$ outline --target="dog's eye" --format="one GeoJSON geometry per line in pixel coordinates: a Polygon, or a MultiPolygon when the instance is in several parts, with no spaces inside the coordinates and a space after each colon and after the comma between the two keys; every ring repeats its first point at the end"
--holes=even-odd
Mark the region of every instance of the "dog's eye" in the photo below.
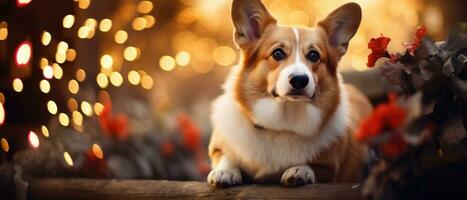
{"type": "Polygon", "coordinates": [[[320,59],[320,55],[317,51],[313,50],[311,50],[306,56],[308,60],[310,60],[312,62],[316,62],[320,59]]]}
{"type": "Polygon", "coordinates": [[[278,49],[274,49],[271,55],[272,55],[273,58],[277,61],[278,61],[282,60],[286,58],[286,54],[282,48],[276,48],[278,49]]]}

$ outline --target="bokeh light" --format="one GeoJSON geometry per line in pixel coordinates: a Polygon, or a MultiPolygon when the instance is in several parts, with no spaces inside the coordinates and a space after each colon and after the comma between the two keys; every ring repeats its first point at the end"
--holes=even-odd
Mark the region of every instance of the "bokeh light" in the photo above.
{"type": "Polygon", "coordinates": [[[73,160],[68,152],[65,151],[63,154],[64,159],[66,164],[70,166],[73,166],[74,162],[73,164],[73,160]]]}
{"type": "Polygon", "coordinates": [[[236,58],[236,53],[231,47],[225,46],[220,46],[216,48],[213,53],[213,57],[215,62],[220,65],[227,66],[232,65],[236,58]]]}
{"type": "Polygon", "coordinates": [[[23,41],[18,47],[16,51],[15,57],[16,63],[18,67],[21,67],[28,64],[32,56],[32,46],[30,42],[28,41],[23,41]]]}
{"type": "Polygon", "coordinates": [[[38,148],[40,144],[39,138],[36,133],[32,132],[34,131],[29,131],[28,135],[28,139],[29,143],[31,146],[31,147],[36,148],[38,148]]]}
{"type": "Polygon", "coordinates": [[[150,1],[145,0],[140,2],[139,3],[137,6],[137,10],[139,13],[146,14],[150,12],[153,8],[153,3],[150,1]]]}
{"type": "Polygon", "coordinates": [[[0,102],[0,125],[2,125],[4,123],[5,119],[5,112],[4,108],[3,103],[0,102]]]}
{"type": "Polygon", "coordinates": [[[81,110],[83,113],[84,114],[89,117],[91,117],[93,114],[93,109],[90,103],[86,101],[82,101],[81,104],[81,110]]]}
{"type": "Polygon", "coordinates": [[[70,15],[66,15],[63,19],[63,22],[62,23],[64,28],[68,28],[67,29],[72,27],[75,21],[75,19],[74,15],[68,14],[70,15]]]}
{"type": "Polygon", "coordinates": [[[86,76],[86,72],[82,69],[78,69],[76,72],[76,78],[79,82],[83,82],[85,80],[86,76]]]}
{"type": "Polygon", "coordinates": [[[109,19],[102,19],[99,25],[99,30],[103,32],[108,32],[112,27],[112,21],[109,19]]]}
{"type": "Polygon", "coordinates": [[[148,75],[144,75],[141,80],[141,84],[144,89],[149,90],[153,87],[154,83],[153,79],[149,76],[148,75]]]}
{"type": "Polygon", "coordinates": [[[28,5],[32,0],[16,0],[16,3],[18,7],[23,7],[28,5]]]}
{"type": "Polygon", "coordinates": [[[125,60],[129,61],[133,61],[137,59],[139,57],[140,51],[138,48],[132,46],[128,46],[130,47],[125,48],[124,52],[124,56],[125,60]]]}
{"type": "Polygon", "coordinates": [[[79,83],[75,80],[73,79],[69,81],[68,84],[68,88],[70,92],[70,93],[74,94],[77,94],[79,91],[79,83]]]}
{"type": "Polygon", "coordinates": [[[49,100],[47,104],[47,108],[49,113],[53,115],[54,115],[58,112],[58,108],[56,104],[53,100],[49,100]]]}
{"type": "Polygon", "coordinates": [[[52,66],[53,70],[53,76],[57,79],[61,79],[63,76],[63,70],[58,64],[54,63],[52,66]]]}
{"type": "Polygon", "coordinates": [[[116,32],[114,38],[115,42],[119,44],[122,44],[126,42],[128,38],[128,34],[127,32],[123,30],[120,30],[116,32]]]}
{"type": "Polygon", "coordinates": [[[70,111],[74,111],[78,109],[78,101],[77,103],[76,99],[72,98],[69,98],[67,101],[67,106],[70,111]]]}
{"type": "Polygon", "coordinates": [[[78,126],[82,126],[83,122],[83,117],[81,113],[77,111],[73,111],[72,114],[72,120],[74,124],[78,126]]]}
{"type": "Polygon", "coordinates": [[[102,73],[99,73],[96,78],[97,83],[99,87],[104,89],[105,88],[108,86],[109,82],[109,81],[106,75],[102,73]]]}
{"type": "Polygon", "coordinates": [[[0,143],[3,151],[5,152],[9,152],[9,147],[10,149],[8,141],[4,138],[1,138],[0,143]]]}
{"type": "Polygon", "coordinates": [[[100,62],[101,66],[106,69],[111,69],[113,65],[113,60],[112,56],[111,56],[107,54],[106,54],[101,57],[100,62]]]}
{"type": "Polygon", "coordinates": [[[41,92],[45,93],[45,94],[49,93],[51,88],[50,84],[48,80],[47,80],[44,79],[40,81],[39,85],[41,92]]]}
{"type": "Polygon", "coordinates": [[[46,31],[44,31],[41,38],[41,43],[45,46],[49,45],[51,41],[52,37],[50,33],[46,31]]]}
{"type": "Polygon", "coordinates": [[[78,0],[78,7],[81,9],[86,9],[90,6],[91,0],[78,0]]]}
{"type": "Polygon", "coordinates": [[[103,159],[104,157],[104,155],[101,147],[97,144],[93,144],[92,147],[92,151],[94,155],[95,156],[100,159],[103,159]]]}
{"type": "Polygon", "coordinates": [[[60,113],[58,116],[59,122],[61,125],[66,127],[67,126],[68,126],[70,121],[68,115],[67,115],[64,113],[60,113]]]}
{"type": "Polygon", "coordinates": [[[110,80],[111,84],[117,87],[121,86],[123,82],[123,78],[121,74],[119,72],[115,71],[111,73],[110,80]]]}
{"type": "Polygon", "coordinates": [[[134,85],[138,85],[140,83],[141,79],[141,77],[139,73],[133,70],[129,72],[128,75],[128,80],[130,84],[134,85]]]}
{"type": "Polygon", "coordinates": [[[0,22],[0,41],[2,40],[6,40],[8,36],[8,27],[6,22],[5,21],[1,21],[3,22],[0,22]]]}
{"type": "Polygon", "coordinates": [[[46,137],[49,137],[49,132],[48,128],[44,125],[41,126],[41,130],[42,134],[46,137]]]}
{"type": "Polygon", "coordinates": [[[17,92],[22,92],[23,88],[23,83],[21,79],[19,78],[15,78],[13,81],[13,90],[17,92]]]}
{"type": "Polygon", "coordinates": [[[175,61],[173,57],[165,55],[167,56],[162,56],[159,61],[159,65],[162,70],[167,71],[172,71],[175,67],[176,62],[175,61]]]}
{"type": "Polygon", "coordinates": [[[190,63],[191,57],[189,53],[185,51],[182,51],[178,53],[175,58],[176,62],[179,66],[186,66],[190,63]]]}
{"type": "Polygon", "coordinates": [[[44,78],[48,79],[52,79],[54,76],[54,71],[52,67],[48,65],[46,65],[43,69],[43,74],[44,78]]]}

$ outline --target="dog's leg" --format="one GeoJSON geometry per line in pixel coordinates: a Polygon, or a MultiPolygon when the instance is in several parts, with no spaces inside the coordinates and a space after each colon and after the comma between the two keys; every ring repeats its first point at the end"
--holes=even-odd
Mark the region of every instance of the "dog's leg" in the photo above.
{"type": "Polygon", "coordinates": [[[207,178],[208,183],[215,187],[229,187],[237,185],[240,185],[242,182],[242,178],[241,173],[237,166],[235,166],[232,162],[227,156],[222,154],[221,152],[217,152],[219,157],[218,161],[217,162],[209,174],[207,178]]]}
{"type": "Polygon", "coordinates": [[[306,184],[310,184],[315,183],[315,175],[312,169],[307,165],[298,165],[285,170],[281,177],[281,183],[285,186],[298,186],[306,184]]]}

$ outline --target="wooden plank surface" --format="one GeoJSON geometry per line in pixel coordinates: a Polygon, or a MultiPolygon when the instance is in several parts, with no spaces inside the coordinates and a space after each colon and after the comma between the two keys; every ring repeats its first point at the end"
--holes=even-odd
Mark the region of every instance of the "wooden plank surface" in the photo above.
{"type": "Polygon", "coordinates": [[[156,180],[120,180],[80,179],[35,179],[30,182],[28,192],[29,199],[44,199],[53,200],[57,199],[83,200],[87,199],[92,200],[108,200],[133,199],[137,200],[150,199],[299,199],[328,200],[332,199],[345,200],[356,200],[363,199],[360,193],[361,188],[360,184],[320,184],[310,185],[294,188],[287,188],[277,185],[247,185],[224,189],[218,189],[212,188],[205,182],[164,181],[156,180]]]}

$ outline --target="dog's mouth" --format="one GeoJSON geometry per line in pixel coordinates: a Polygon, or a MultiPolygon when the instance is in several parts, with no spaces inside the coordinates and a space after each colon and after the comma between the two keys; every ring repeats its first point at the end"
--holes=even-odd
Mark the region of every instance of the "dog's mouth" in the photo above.
{"type": "Polygon", "coordinates": [[[278,94],[277,93],[276,89],[275,88],[269,93],[275,98],[280,98],[285,100],[294,101],[310,101],[314,99],[316,95],[314,94],[310,96],[303,90],[299,90],[293,89],[286,94],[287,95],[282,96],[278,94]]]}

